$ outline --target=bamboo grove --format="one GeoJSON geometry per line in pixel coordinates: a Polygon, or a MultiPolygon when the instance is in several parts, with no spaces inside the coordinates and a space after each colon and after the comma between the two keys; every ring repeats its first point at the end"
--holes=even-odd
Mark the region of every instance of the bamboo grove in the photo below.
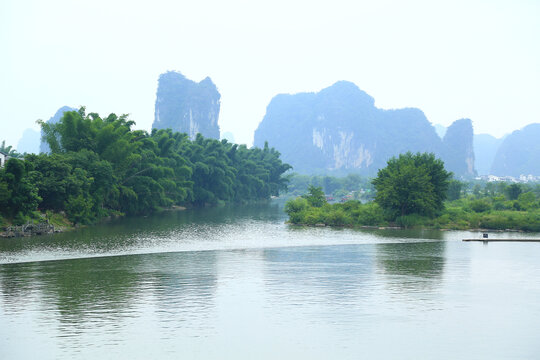
{"type": "Polygon", "coordinates": [[[174,205],[195,206],[213,205],[222,202],[244,202],[266,199],[286,188],[287,180],[282,175],[291,167],[281,162],[279,152],[265,144],[264,149],[252,148],[198,136],[192,141],[183,133],[153,129],[151,133],[141,130],[132,130],[134,122],[128,119],[127,115],[119,116],[112,114],[103,119],[96,113],[87,114],[84,107],[77,111],[66,112],[58,123],[52,124],[39,121],[46,141],[52,150],[50,154],[28,155],[22,160],[10,159],[0,171],[0,216],[15,223],[20,223],[40,212],[64,212],[73,223],[87,224],[114,214],[145,214],[174,205]]]}

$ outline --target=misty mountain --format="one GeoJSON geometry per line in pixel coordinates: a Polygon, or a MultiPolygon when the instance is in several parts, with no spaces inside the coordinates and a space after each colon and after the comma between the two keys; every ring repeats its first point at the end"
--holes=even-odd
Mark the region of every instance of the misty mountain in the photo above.
{"type": "Polygon", "coordinates": [[[474,134],[474,148],[476,169],[479,175],[486,175],[490,174],[491,167],[492,167],[495,156],[499,147],[503,142],[504,138],[495,138],[494,136],[487,134],[474,134]]]}
{"type": "Polygon", "coordinates": [[[540,176],[540,123],[535,123],[526,126],[520,130],[516,130],[504,139],[497,152],[490,171],[494,175],[503,176],[507,175],[517,177],[520,175],[531,175],[540,176]]]}
{"type": "Polygon", "coordinates": [[[40,131],[29,128],[24,131],[22,136],[19,141],[16,148],[19,153],[39,153],[40,147],[40,137],[41,139],[40,131]]]}
{"type": "MultiPolygon", "coordinates": [[[[57,110],[57,112],[50,119],[46,121],[47,123],[54,124],[60,121],[64,113],[64,112],[71,111],[77,111],[77,109],[69,107],[70,106],[64,106],[57,110]]],[[[49,143],[43,142],[45,141],[40,140],[40,144],[39,151],[42,153],[50,153],[50,148],[48,144],[49,143]]],[[[41,131],[41,138],[44,136],[43,131],[41,131]]]]}
{"type": "Polygon", "coordinates": [[[447,129],[445,126],[439,124],[435,124],[433,125],[434,127],[436,132],[441,139],[445,136],[447,129]]]}
{"type": "Polygon", "coordinates": [[[306,173],[334,171],[345,172],[358,172],[374,176],[379,168],[384,167],[389,158],[408,151],[417,152],[433,152],[444,160],[448,169],[458,175],[469,176],[474,175],[474,158],[472,146],[472,125],[469,119],[459,120],[450,127],[443,141],[420,109],[412,108],[389,110],[380,109],[374,106],[374,99],[351,82],[341,81],[317,93],[281,94],[274,97],[268,106],[265,116],[255,132],[254,146],[262,147],[265,141],[282,153],[283,160],[294,166],[295,171],[306,173]]]}
{"type": "Polygon", "coordinates": [[[473,144],[473,129],[471,119],[461,119],[455,121],[448,127],[443,139],[443,145],[441,155],[441,157],[445,163],[445,167],[456,174],[462,176],[475,174],[475,158],[473,144]]]}
{"type": "Polygon", "coordinates": [[[169,128],[175,131],[180,132],[187,133],[191,139],[195,138],[197,133],[201,133],[203,136],[216,139],[220,139],[220,132],[218,122],[220,107],[220,94],[212,80],[208,77],[198,83],[190,80],[180,73],[171,71],[163,74],[159,77],[155,106],[155,118],[152,127],[158,129],[165,129],[169,128]]]}

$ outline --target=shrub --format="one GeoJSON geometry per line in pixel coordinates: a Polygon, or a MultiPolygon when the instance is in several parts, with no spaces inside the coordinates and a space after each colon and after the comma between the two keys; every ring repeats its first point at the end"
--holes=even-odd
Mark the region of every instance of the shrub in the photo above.
{"type": "Polygon", "coordinates": [[[26,223],[29,219],[28,217],[24,215],[22,211],[19,211],[14,217],[12,221],[13,225],[22,225],[26,223]]]}
{"type": "Polygon", "coordinates": [[[93,220],[93,216],[92,209],[93,203],[92,199],[83,197],[83,195],[79,195],[76,197],[70,196],[68,200],[65,204],[66,214],[69,220],[75,224],[90,224],[93,220]]]}
{"type": "Polygon", "coordinates": [[[491,209],[491,205],[489,201],[486,199],[479,199],[471,201],[470,206],[470,207],[473,211],[478,213],[483,212],[489,211],[491,209]]]}
{"type": "Polygon", "coordinates": [[[284,210],[289,216],[290,217],[294,214],[299,213],[307,209],[309,205],[307,200],[303,198],[299,197],[300,198],[293,199],[286,202],[284,210]]]}
{"type": "Polygon", "coordinates": [[[357,222],[361,225],[379,225],[384,223],[384,215],[382,210],[378,204],[374,203],[370,203],[361,206],[358,210],[357,222]]]}
{"type": "Polygon", "coordinates": [[[304,215],[302,222],[303,224],[314,225],[320,223],[325,223],[323,212],[322,212],[320,208],[310,208],[304,215]]]}
{"type": "Polygon", "coordinates": [[[329,225],[338,226],[348,225],[352,224],[351,218],[347,215],[343,209],[333,209],[333,211],[329,212],[326,216],[325,223],[329,225]]]}

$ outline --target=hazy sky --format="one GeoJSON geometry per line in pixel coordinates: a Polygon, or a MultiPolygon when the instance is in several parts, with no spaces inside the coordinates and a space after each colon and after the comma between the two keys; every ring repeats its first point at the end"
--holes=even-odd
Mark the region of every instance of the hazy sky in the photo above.
{"type": "Polygon", "coordinates": [[[263,117],[269,101],[276,94],[319,90],[339,80],[350,80],[373,97],[380,108],[419,107],[432,123],[447,125],[458,118],[471,117],[476,134],[486,132],[499,136],[540,120],[540,0],[477,1],[380,1],[295,1],[291,0],[251,1],[152,1],[0,0],[0,109],[1,139],[15,146],[25,128],[35,127],[35,119],[49,119],[61,105],[87,106],[87,110],[103,115],[129,113],[139,128],[151,129],[158,75],[168,70],[177,70],[196,82],[210,75],[221,94],[220,131],[233,131],[237,142],[252,144],[254,131],[263,117]]]}

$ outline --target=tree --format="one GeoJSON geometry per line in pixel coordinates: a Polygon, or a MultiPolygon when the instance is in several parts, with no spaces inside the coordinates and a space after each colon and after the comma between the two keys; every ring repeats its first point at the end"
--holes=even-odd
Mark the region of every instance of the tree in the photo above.
{"type": "Polygon", "coordinates": [[[453,179],[449,181],[448,194],[448,199],[451,200],[456,200],[460,198],[461,196],[461,192],[463,187],[463,183],[458,180],[453,179]]]}
{"type": "Polygon", "coordinates": [[[326,198],[324,192],[323,192],[321,187],[317,187],[312,185],[309,185],[308,190],[308,194],[304,195],[304,197],[308,202],[310,206],[317,207],[322,207],[326,202],[326,198]]]}
{"type": "Polygon", "coordinates": [[[407,152],[389,160],[386,167],[378,171],[378,175],[372,182],[377,192],[375,200],[383,209],[390,220],[394,220],[399,216],[416,214],[433,217],[443,209],[452,173],[448,172],[444,169],[444,164],[440,159],[436,159],[433,153],[415,153],[407,152]]]}
{"type": "MultiPolygon", "coordinates": [[[[134,123],[125,115],[118,116],[113,113],[102,119],[97,113],[86,114],[85,107],[77,111],[69,111],[55,124],[38,121],[51,150],[51,155],[32,155],[26,160],[40,176],[34,181],[43,200],[38,207],[42,210],[65,211],[72,221],[79,223],[89,223],[113,213],[140,214],[150,213],[160,208],[175,205],[202,205],[230,201],[244,201],[266,199],[286,188],[288,179],[282,175],[290,169],[290,165],[282,163],[279,152],[265,144],[263,149],[240,146],[223,141],[205,138],[199,134],[193,142],[186,134],[174,132],[170,129],[153,129],[151,133],[141,130],[131,130],[134,123]]],[[[0,194],[0,205],[8,197],[0,194]]]]}
{"type": "Polygon", "coordinates": [[[8,160],[4,168],[0,169],[0,214],[10,218],[18,218],[22,222],[26,216],[30,215],[32,211],[36,210],[37,206],[41,199],[38,195],[38,190],[35,184],[35,178],[37,175],[24,161],[12,158],[8,160]]]}
{"type": "Polygon", "coordinates": [[[9,157],[14,158],[23,158],[23,155],[19,153],[14,149],[13,149],[11,145],[7,146],[5,144],[5,140],[3,140],[0,146],[0,151],[1,151],[9,156],[9,157]]]}
{"type": "Polygon", "coordinates": [[[508,196],[509,200],[514,200],[518,199],[519,195],[522,193],[522,189],[520,185],[518,184],[512,184],[508,186],[507,186],[505,190],[508,196]]]}

